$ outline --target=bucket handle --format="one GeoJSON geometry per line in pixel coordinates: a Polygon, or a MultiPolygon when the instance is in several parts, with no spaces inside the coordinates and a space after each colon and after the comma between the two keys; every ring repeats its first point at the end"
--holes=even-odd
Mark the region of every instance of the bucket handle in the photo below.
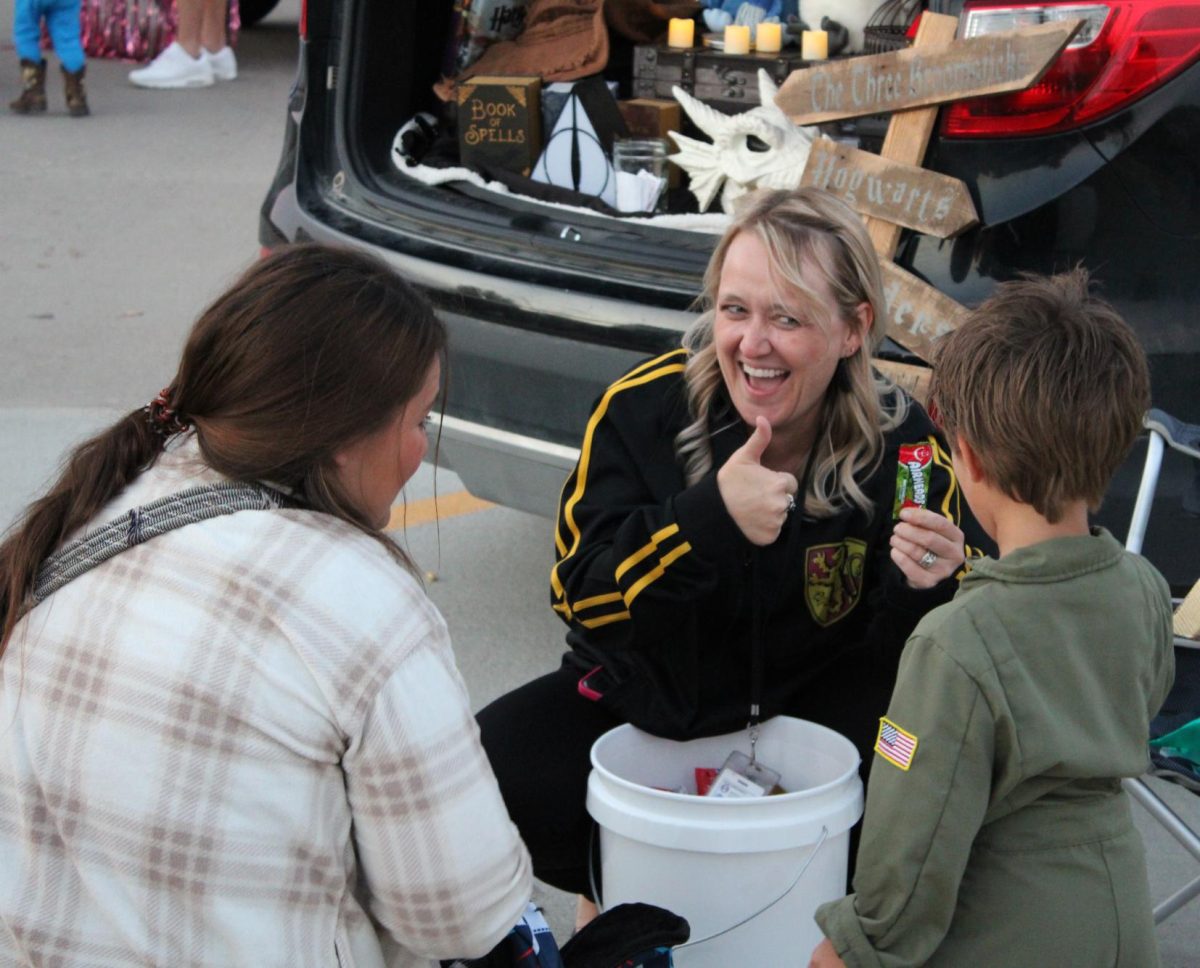
{"type": "MultiPolygon", "coordinates": [[[[673,950],[680,950],[697,946],[712,941],[741,927],[758,917],[787,897],[799,883],[818,852],[828,837],[828,827],[823,825],[816,843],[800,868],[795,878],[781,894],[758,910],[739,921],[723,929],[705,937],[674,946],[673,950]]],[[[596,889],[592,852],[595,840],[589,851],[589,879],[594,898],[599,899],[599,894],[596,889]]],[[[594,838],[595,826],[592,832],[594,838]]]]}
{"type": "Polygon", "coordinates": [[[808,856],[805,860],[793,881],[781,894],[752,914],[724,929],[697,940],[693,940],[677,946],[672,950],[679,950],[696,946],[706,943],[731,932],[743,926],[758,917],[777,904],[790,894],[800,881],[826,839],[828,834],[828,827],[822,826],[817,842],[808,856]]]}

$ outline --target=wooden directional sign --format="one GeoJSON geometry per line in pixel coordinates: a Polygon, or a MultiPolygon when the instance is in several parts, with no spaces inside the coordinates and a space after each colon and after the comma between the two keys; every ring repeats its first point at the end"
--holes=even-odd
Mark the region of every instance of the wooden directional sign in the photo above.
{"type": "MultiPolygon", "coordinates": [[[[922,163],[935,126],[938,108],[934,106],[898,112],[892,116],[881,151],[881,156],[895,162],[918,165],[922,163]]],[[[920,16],[912,47],[926,54],[947,48],[954,42],[958,26],[958,18],[927,11],[920,16]]],[[[902,230],[900,226],[883,219],[869,217],[866,221],[871,239],[881,259],[890,259],[894,256],[902,230]]]]}
{"type": "Polygon", "coordinates": [[[963,306],[888,260],[880,262],[883,273],[884,295],[888,308],[887,335],[906,349],[926,360],[932,360],[934,347],[937,338],[957,328],[966,311],[963,306]]]}
{"type": "Polygon", "coordinates": [[[923,405],[927,405],[932,371],[928,367],[902,363],[891,360],[877,358],[872,361],[874,367],[917,400],[923,405]]]}
{"type": "Polygon", "coordinates": [[[1038,81],[1081,26],[1082,20],[1071,20],[955,41],[943,50],[925,52],[915,47],[887,53],[832,61],[792,72],[781,86],[775,103],[797,123],[806,125],[856,116],[893,112],[966,98],[1021,90],[1038,81]]]}
{"type": "Polygon", "coordinates": [[[904,164],[827,139],[817,139],[812,145],[802,179],[802,185],[820,188],[835,194],[862,215],[876,218],[940,238],[951,237],[978,223],[978,217],[966,186],[959,180],[916,166],[904,164]]]}

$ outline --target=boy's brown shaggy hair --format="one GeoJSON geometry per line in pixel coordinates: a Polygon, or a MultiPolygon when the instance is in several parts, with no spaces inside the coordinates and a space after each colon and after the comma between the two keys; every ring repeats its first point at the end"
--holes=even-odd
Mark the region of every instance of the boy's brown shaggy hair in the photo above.
{"type": "Polygon", "coordinates": [[[1111,477],[1132,446],[1151,400],[1147,358],[1133,332],[1111,305],[1089,293],[1087,272],[1079,269],[1059,276],[1029,278],[1002,284],[957,330],[940,340],[930,394],[952,449],[960,437],[975,450],[989,483],[1016,501],[1029,504],[1052,524],[1061,519],[1067,503],[1085,498],[1092,512],[1098,509],[1111,477]]]}

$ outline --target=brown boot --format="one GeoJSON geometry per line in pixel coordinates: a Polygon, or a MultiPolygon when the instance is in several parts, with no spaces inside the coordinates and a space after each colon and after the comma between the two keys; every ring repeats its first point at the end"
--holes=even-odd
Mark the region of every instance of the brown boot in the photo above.
{"type": "Polygon", "coordinates": [[[86,64],[73,74],[62,67],[66,103],[69,113],[73,117],[82,117],[90,114],[83,80],[86,70],[86,64]]]}
{"type": "Polygon", "coordinates": [[[45,87],[46,61],[38,63],[23,59],[20,61],[23,90],[19,97],[8,104],[12,111],[21,114],[46,112],[47,106],[45,87]]]}

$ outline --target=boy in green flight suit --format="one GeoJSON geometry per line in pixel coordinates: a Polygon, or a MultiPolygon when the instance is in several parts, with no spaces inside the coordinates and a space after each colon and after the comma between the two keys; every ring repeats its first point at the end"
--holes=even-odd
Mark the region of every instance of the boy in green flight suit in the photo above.
{"type": "Polygon", "coordinates": [[[976,562],[952,601],[923,618],[906,644],[894,693],[876,743],[853,895],[819,907],[816,919],[827,937],[812,954],[812,968],[875,966],[1156,966],[1158,961],[1143,852],[1120,781],[1147,769],[1148,724],[1170,689],[1174,670],[1169,587],[1154,568],[1087,520],[1137,435],[1150,398],[1147,363],[1135,336],[1112,308],[1088,293],[1086,273],[1006,283],[941,344],[931,387],[963,492],[980,524],[996,540],[1001,556],[976,562]]]}

